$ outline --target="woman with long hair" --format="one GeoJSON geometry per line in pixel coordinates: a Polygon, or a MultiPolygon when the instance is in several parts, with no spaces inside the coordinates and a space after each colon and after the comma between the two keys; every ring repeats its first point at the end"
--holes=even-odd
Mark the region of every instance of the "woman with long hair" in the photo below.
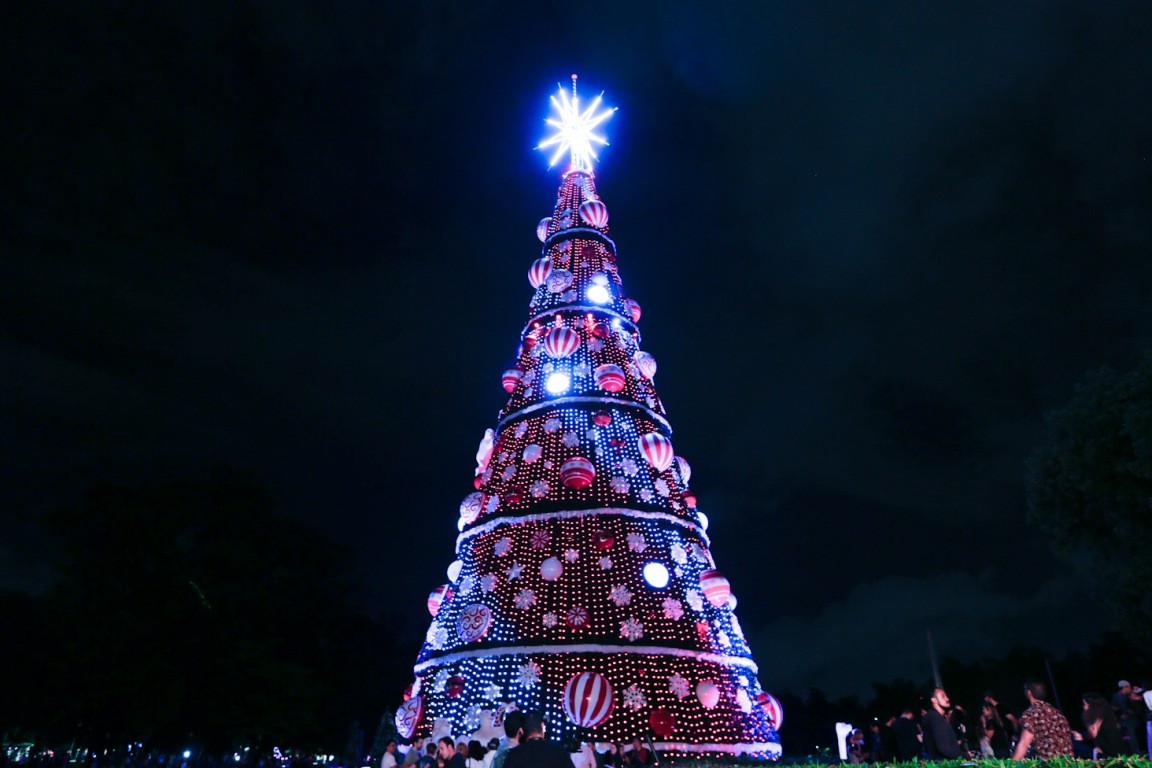
{"type": "Polygon", "coordinates": [[[1086,730],[1086,735],[1093,745],[1093,758],[1118,756],[1128,753],[1123,736],[1109,701],[1098,693],[1086,693],[1083,697],[1082,719],[1086,730]]]}

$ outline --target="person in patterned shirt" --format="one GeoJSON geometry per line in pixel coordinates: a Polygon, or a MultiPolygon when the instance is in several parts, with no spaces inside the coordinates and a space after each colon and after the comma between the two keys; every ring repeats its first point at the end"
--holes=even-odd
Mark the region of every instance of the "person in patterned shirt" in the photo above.
{"type": "Polygon", "coordinates": [[[1071,729],[1065,716],[1045,701],[1046,697],[1046,687],[1042,682],[1030,678],[1025,684],[1025,697],[1030,705],[1019,718],[1020,736],[1012,756],[1013,760],[1022,760],[1031,747],[1036,758],[1044,760],[1057,756],[1066,756],[1070,758],[1073,754],[1071,729]]]}

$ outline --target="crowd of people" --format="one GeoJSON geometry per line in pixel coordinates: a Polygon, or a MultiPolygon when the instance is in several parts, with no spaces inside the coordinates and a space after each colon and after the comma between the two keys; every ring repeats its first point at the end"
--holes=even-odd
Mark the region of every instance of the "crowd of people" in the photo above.
{"type": "Polygon", "coordinates": [[[381,762],[381,768],[514,768],[631,768],[654,765],[656,761],[654,753],[638,736],[630,745],[604,744],[595,749],[589,744],[582,745],[579,752],[571,753],[558,743],[547,739],[545,720],[539,712],[510,711],[503,718],[504,737],[484,744],[477,740],[455,742],[449,735],[438,739],[416,740],[403,757],[398,757],[396,741],[389,742],[381,762]]]}
{"type": "Polygon", "coordinates": [[[1152,753],[1152,693],[1121,679],[1111,699],[1097,693],[1084,693],[1078,704],[1074,727],[1063,713],[1049,702],[1047,685],[1033,678],[1024,683],[1023,700],[1027,707],[1017,714],[1005,709],[995,691],[987,691],[979,705],[979,713],[972,719],[961,705],[952,703],[943,687],[933,688],[920,703],[918,721],[915,710],[908,708],[884,722],[873,721],[870,738],[860,729],[853,729],[845,738],[845,754],[848,763],[992,757],[1020,760],[1029,755],[1042,759],[1060,756],[1092,759],[1152,753]]]}

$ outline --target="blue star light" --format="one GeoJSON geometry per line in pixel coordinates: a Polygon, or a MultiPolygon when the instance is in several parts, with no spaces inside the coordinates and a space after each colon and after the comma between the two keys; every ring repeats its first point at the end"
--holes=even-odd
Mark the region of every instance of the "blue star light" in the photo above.
{"type": "Polygon", "coordinates": [[[537,149],[555,146],[556,150],[548,166],[553,167],[566,151],[570,151],[571,171],[591,172],[593,160],[598,159],[592,144],[603,146],[608,144],[607,138],[594,133],[594,129],[614,113],[617,108],[606,108],[598,113],[603,93],[598,96],[582,112],[576,92],[576,75],[572,75],[572,91],[571,98],[562,86],[557,96],[550,97],[558,117],[546,119],[547,124],[554,128],[555,132],[538,145],[537,149]]]}

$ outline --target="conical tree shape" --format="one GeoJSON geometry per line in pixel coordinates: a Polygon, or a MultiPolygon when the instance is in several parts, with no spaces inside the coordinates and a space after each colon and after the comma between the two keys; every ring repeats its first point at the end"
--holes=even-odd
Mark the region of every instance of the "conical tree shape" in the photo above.
{"type": "Polygon", "coordinates": [[[727,581],[716,571],[704,518],[688,488],[689,464],[672,453],[670,425],[653,384],[655,361],[640,349],[639,306],[625,295],[617,268],[616,247],[607,234],[607,209],[599,199],[591,172],[575,168],[564,175],[554,212],[537,226],[544,251],[528,272],[535,289],[515,364],[502,378],[510,398],[480,449],[474,491],[462,503],[452,581],[429,597],[434,617],[415,667],[414,697],[397,714],[401,732],[471,734],[480,724],[482,710],[537,709],[546,715],[550,737],[569,742],[623,742],[649,734],[664,754],[737,754],[775,758],[780,752],[778,737],[761,706],[757,668],[729,600],[727,581]]]}

